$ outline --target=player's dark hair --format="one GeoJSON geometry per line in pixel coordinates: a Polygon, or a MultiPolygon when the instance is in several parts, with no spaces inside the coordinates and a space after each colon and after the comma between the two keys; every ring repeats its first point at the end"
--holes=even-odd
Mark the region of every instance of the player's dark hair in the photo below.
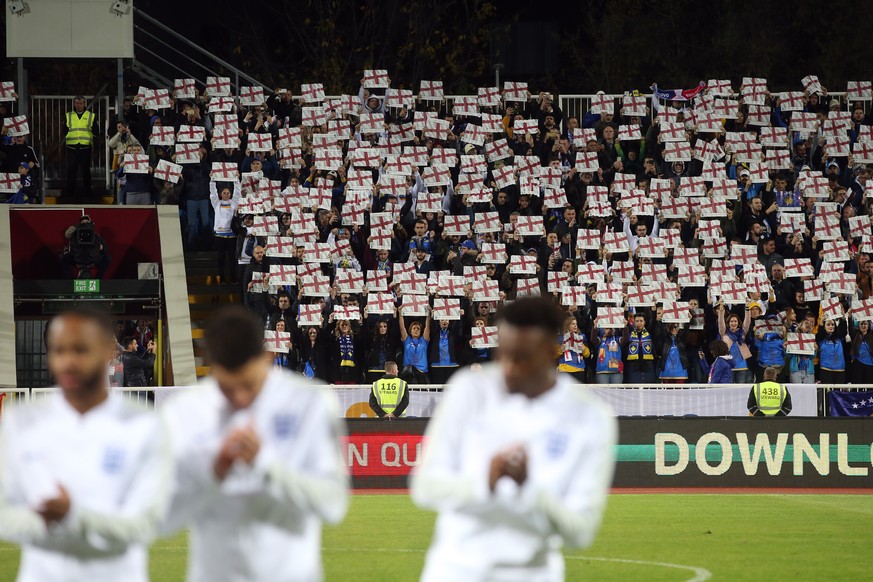
{"type": "Polygon", "coordinates": [[[516,327],[527,328],[538,328],[552,334],[557,335],[561,333],[566,314],[551,299],[544,297],[524,297],[504,306],[497,314],[497,321],[516,327]]]}
{"type": "Polygon", "coordinates": [[[57,315],[56,317],[71,317],[80,319],[94,323],[110,338],[115,338],[115,324],[106,312],[89,305],[77,305],[57,315]]]}
{"type": "Polygon", "coordinates": [[[231,306],[219,310],[209,323],[205,333],[205,342],[210,363],[232,371],[238,370],[264,353],[263,338],[264,333],[262,321],[255,314],[241,306],[231,306]]]}

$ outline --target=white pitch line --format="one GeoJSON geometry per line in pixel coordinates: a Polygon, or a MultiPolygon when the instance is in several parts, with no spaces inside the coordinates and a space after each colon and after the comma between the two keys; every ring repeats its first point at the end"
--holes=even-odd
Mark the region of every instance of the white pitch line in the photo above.
{"type": "MultiPolygon", "coordinates": [[[[566,559],[575,560],[585,560],[645,565],[691,571],[695,575],[684,582],[704,582],[712,577],[712,573],[707,569],[700,567],[662,562],[618,558],[614,558],[583,556],[565,556],[566,559]]],[[[399,548],[395,549],[383,548],[332,548],[324,547],[323,551],[342,552],[350,552],[405,553],[423,553],[427,550],[419,549],[409,549],[399,548]]]]}
{"type": "Polygon", "coordinates": [[[701,567],[661,562],[628,559],[579,556],[565,556],[566,559],[581,560],[587,560],[646,565],[685,570],[694,572],[694,576],[685,582],[703,582],[711,578],[712,574],[709,570],[701,567]]]}

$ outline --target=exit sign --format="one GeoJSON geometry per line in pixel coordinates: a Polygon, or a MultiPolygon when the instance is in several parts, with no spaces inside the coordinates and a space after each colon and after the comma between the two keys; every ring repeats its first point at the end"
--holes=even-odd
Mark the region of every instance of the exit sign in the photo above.
{"type": "Polygon", "coordinates": [[[100,280],[92,279],[78,279],[74,281],[74,293],[100,293],[100,280]]]}

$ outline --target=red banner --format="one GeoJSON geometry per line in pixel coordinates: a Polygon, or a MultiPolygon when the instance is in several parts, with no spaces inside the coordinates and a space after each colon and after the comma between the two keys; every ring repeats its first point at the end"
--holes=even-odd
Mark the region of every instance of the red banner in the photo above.
{"type": "Polygon", "coordinates": [[[423,435],[409,434],[391,434],[386,432],[352,434],[343,439],[343,448],[344,458],[350,474],[354,477],[399,476],[407,476],[420,459],[423,435]]]}

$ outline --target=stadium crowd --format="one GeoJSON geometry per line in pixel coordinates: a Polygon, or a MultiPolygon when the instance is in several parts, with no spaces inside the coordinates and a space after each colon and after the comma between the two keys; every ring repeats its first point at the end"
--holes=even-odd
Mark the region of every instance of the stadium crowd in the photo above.
{"type": "Polygon", "coordinates": [[[746,78],[736,92],[729,81],[712,80],[692,89],[617,96],[597,94],[582,117],[564,114],[547,91],[531,95],[525,82],[480,89],[477,97],[444,99],[442,83],[422,81],[419,93],[392,88],[386,71],[366,71],[358,94],[326,98],[320,84],[303,85],[298,93],[243,86],[235,99],[228,78],[209,78],[201,95],[191,79],[178,79],[173,90],[142,89],[126,106],[108,143],[117,152],[119,202],[179,204],[189,250],[217,246],[221,283],[240,290],[246,306],[261,316],[277,364],[338,384],[371,381],[383,374],[385,361],[401,361],[401,377],[413,383],[442,383],[460,366],[490,360],[494,342],[493,314],[500,303],[525,295],[550,294],[566,308],[567,322],[556,353],[560,368],[587,382],[614,383],[750,382],[771,365],[785,382],[873,382],[873,273],[868,182],[873,162],[869,83],[851,83],[845,97],[833,98],[814,76],[804,78],[798,90],[771,94],[764,79],[746,78]]]}

